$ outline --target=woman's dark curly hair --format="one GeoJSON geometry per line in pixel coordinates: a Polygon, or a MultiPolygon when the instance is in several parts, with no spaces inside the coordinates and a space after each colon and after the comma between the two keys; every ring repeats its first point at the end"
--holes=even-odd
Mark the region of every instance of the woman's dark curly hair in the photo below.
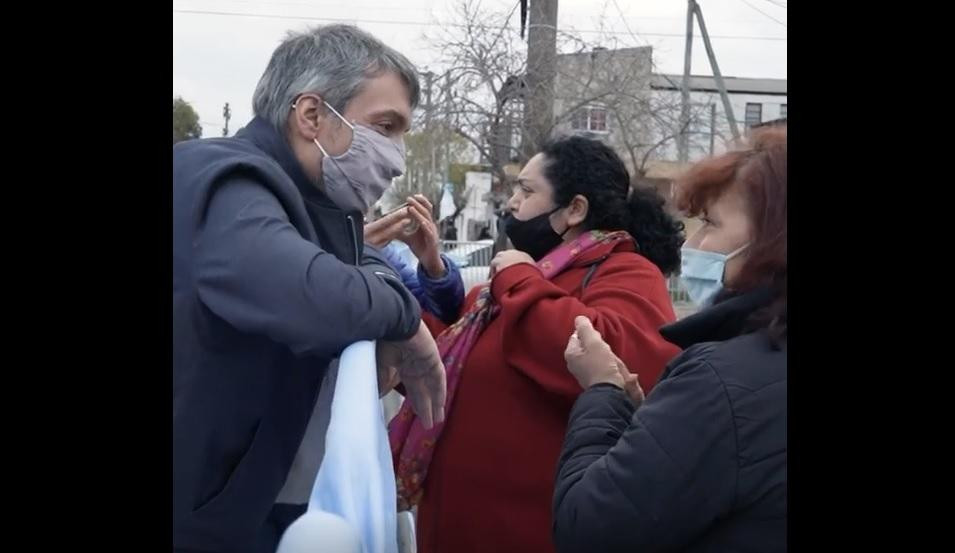
{"type": "Polygon", "coordinates": [[[680,250],[685,238],[683,223],[674,219],[664,208],[664,201],[654,189],[636,187],[630,192],[630,175],[621,158],[608,146],[597,140],[576,136],[568,136],[546,143],[540,152],[545,156],[544,175],[554,188],[554,200],[558,206],[567,206],[577,194],[586,197],[589,203],[588,214],[583,225],[588,230],[626,230],[636,241],[639,252],[657,266],[664,275],[669,275],[680,268],[680,250]]]}

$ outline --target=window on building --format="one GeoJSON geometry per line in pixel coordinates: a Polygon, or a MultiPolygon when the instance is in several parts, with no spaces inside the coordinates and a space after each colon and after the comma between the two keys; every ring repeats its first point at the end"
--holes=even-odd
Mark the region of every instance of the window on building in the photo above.
{"type": "Polygon", "coordinates": [[[590,105],[579,109],[574,113],[571,119],[571,125],[574,130],[586,131],[598,133],[604,133],[608,132],[608,115],[606,107],[598,105],[590,105]]]}
{"type": "Polygon", "coordinates": [[[747,127],[751,127],[762,122],[762,103],[747,103],[745,111],[745,123],[747,127]]]}
{"type": "Polygon", "coordinates": [[[593,132],[607,132],[607,110],[603,107],[590,107],[590,119],[589,130],[593,132]]]}
{"type": "Polygon", "coordinates": [[[787,118],[787,104],[781,104],[780,107],[780,118],[784,119],[787,118]]]}

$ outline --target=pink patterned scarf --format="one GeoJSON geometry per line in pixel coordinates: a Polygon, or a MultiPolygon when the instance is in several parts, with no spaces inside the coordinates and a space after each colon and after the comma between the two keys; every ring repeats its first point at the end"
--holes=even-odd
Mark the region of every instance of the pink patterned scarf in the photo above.
{"type": "MultiPolygon", "coordinates": [[[[434,450],[445,423],[436,424],[429,430],[424,429],[411,408],[410,403],[406,401],[389,425],[389,441],[395,465],[399,511],[409,509],[420,501],[423,491],[423,485],[434,450]]],[[[451,409],[462,370],[472,348],[483,330],[497,314],[501,307],[493,304],[489,285],[485,285],[479,292],[475,303],[456,323],[449,327],[435,339],[447,373],[446,417],[451,415],[451,409]]],[[[545,278],[549,280],[566,269],[583,254],[600,245],[631,239],[629,234],[623,231],[610,232],[589,231],[572,241],[561,245],[536,264],[545,278]]]]}

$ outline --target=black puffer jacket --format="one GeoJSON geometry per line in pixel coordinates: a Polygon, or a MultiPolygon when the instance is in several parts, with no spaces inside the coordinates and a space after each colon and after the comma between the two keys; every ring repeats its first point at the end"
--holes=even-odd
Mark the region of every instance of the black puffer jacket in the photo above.
{"type": "Polygon", "coordinates": [[[787,500],[787,341],[772,341],[765,330],[743,333],[744,324],[749,315],[769,302],[769,292],[762,290],[736,297],[661,330],[667,339],[687,349],[671,363],[643,404],[636,409],[622,390],[610,384],[595,385],[580,396],[572,410],[560,460],[553,507],[554,541],[560,553],[689,551],[766,553],[786,550],[787,500]]]}

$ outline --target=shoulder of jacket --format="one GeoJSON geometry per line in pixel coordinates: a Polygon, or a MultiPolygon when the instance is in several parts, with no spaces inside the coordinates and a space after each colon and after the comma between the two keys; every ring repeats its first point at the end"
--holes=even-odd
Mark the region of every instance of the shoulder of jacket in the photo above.
{"type": "Polygon", "coordinates": [[[648,275],[664,277],[658,267],[645,257],[637,252],[627,251],[612,251],[605,256],[600,262],[601,268],[605,270],[612,269],[615,271],[619,271],[623,270],[644,273],[648,275]]]}
{"type": "Polygon", "coordinates": [[[785,382],[787,378],[786,371],[786,352],[770,348],[769,338],[760,332],[742,335],[725,341],[699,343],[688,348],[671,361],[665,376],[677,375],[688,370],[711,370],[727,388],[733,391],[733,396],[759,391],[767,387],[785,382]]]}

